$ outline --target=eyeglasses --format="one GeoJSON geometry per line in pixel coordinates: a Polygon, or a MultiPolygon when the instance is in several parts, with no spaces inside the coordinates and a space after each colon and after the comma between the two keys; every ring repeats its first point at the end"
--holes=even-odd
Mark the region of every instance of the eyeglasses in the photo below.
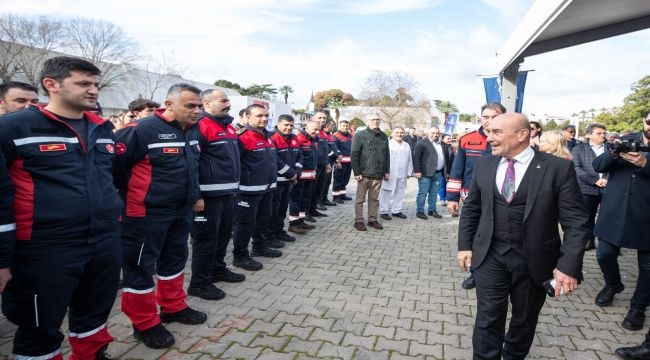
{"type": "Polygon", "coordinates": [[[378,122],[382,120],[377,118],[375,119],[370,119],[370,121],[374,121],[378,122]]]}

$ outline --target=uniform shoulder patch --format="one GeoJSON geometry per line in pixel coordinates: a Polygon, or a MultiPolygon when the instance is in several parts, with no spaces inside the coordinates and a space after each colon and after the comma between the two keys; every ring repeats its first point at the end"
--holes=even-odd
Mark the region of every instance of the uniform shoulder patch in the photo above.
{"type": "Polygon", "coordinates": [[[247,129],[246,127],[243,127],[237,130],[237,135],[240,135],[244,133],[247,129]]]}

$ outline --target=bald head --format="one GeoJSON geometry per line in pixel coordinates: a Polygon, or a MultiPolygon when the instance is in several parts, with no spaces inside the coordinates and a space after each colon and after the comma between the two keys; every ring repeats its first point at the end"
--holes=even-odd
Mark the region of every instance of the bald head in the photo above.
{"type": "Polygon", "coordinates": [[[201,94],[203,105],[203,109],[208,113],[214,116],[219,117],[225,117],[229,115],[230,105],[230,101],[226,93],[220,90],[216,89],[210,89],[202,92],[201,94]]]}
{"type": "Polygon", "coordinates": [[[507,113],[496,116],[490,123],[490,132],[487,140],[491,145],[492,151],[492,155],[505,157],[509,158],[514,157],[526,149],[530,143],[530,123],[525,115],[518,113],[507,113]]]}

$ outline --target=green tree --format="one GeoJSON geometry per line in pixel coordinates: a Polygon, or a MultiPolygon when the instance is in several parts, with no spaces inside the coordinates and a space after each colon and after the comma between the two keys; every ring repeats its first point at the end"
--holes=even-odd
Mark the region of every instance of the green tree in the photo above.
{"type": "Polygon", "coordinates": [[[326,91],[318,92],[313,96],[315,107],[317,109],[330,108],[334,110],[333,114],[333,118],[338,129],[338,125],[340,114],[340,109],[346,106],[354,105],[356,101],[352,95],[339,89],[331,89],[326,91]]]}
{"type": "Polygon", "coordinates": [[[438,111],[444,114],[444,125],[446,125],[448,117],[450,113],[454,113],[459,111],[457,106],[454,104],[448,101],[436,100],[434,100],[435,106],[438,111]]]}
{"type": "Polygon", "coordinates": [[[240,92],[241,95],[246,95],[256,97],[261,99],[270,100],[272,96],[277,94],[277,89],[273,88],[271,84],[254,84],[246,88],[243,88],[240,92]]]}
{"type": "Polygon", "coordinates": [[[472,114],[462,113],[460,114],[459,115],[459,121],[462,122],[473,122],[477,120],[477,115],[473,113],[472,114]]]}
{"type": "Polygon", "coordinates": [[[554,119],[551,119],[543,125],[543,129],[547,131],[556,130],[558,130],[558,126],[554,119]]]}
{"type": "Polygon", "coordinates": [[[278,92],[283,95],[284,99],[284,103],[287,104],[288,102],[288,98],[289,94],[294,92],[294,91],[291,86],[285,85],[284,85],[279,88],[278,87],[278,92]]]}
{"type": "Polygon", "coordinates": [[[642,127],[641,122],[645,111],[650,108],[650,75],[647,75],[631,86],[632,93],[625,98],[622,107],[618,110],[610,121],[610,122],[605,123],[610,130],[620,132],[627,130],[640,130],[642,127]]]}
{"type": "Polygon", "coordinates": [[[227,80],[223,79],[218,79],[220,80],[215,81],[213,85],[224,88],[231,89],[235,90],[241,93],[242,89],[242,87],[237,83],[231,82],[227,80]]]}

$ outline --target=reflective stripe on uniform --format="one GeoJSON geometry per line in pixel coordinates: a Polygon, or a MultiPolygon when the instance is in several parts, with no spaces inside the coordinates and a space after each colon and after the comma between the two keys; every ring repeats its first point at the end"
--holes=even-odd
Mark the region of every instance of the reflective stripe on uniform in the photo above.
{"type": "Polygon", "coordinates": [[[169,276],[165,276],[157,275],[155,276],[160,280],[171,280],[176,278],[184,274],[184,271],[181,271],[181,272],[169,276]]]}
{"type": "Polygon", "coordinates": [[[284,167],[282,169],[278,170],[278,174],[283,174],[287,172],[290,168],[288,165],[284,165],[284,167]]]}
{"type": "Polygon", "coordinates": [[[62,350],[58,349],[48,354],[37,356],[31,356],[16,354],[13,355],[13,359],[16,360],[46,360],[51,359],[60,354],[61,354],[61,351],[62,350]]]}
{"type": "Polygon", "coordinates": [[[107,326],[107,325],[105,322],[104,324],[97,328],[83,333],[75,333],[71,332],[69,333],[69,337],[83,338],[91,336],[99,332],[107,326]]]}
{"type": "Polygon", "coordinates": [[[168,142],[166,143],[156,143],[148,144],[148,148],[151,149],[155,148],[168,147],[184,147],[185,145],[185,143],[181,142],[168,142]]]}
{"type": "Polygon", "coordinates": [[[15,145],[18,146],[29,144],[37,143],[54,142],[59,142],[75,144],[79,142],[78,138],[74,137],[69,138],[63,137],[28,137],[26,138],[17,139],[13,140],[15,145]]]}
{"type": "Polygon", "coordinates": [[[16,225],[15,223],[11,223],[11,224],[0,225],[0,233],[2,232],[6,232],[15,230],[16,229],[16,225]]]}
{"type": "Polygon", "coordinates": [[[212,184],[200,184],[199,186],[201,191],[212,191],[227,190],[238,189],[239,185],[239,181],[234,183],[212,184]]]}

